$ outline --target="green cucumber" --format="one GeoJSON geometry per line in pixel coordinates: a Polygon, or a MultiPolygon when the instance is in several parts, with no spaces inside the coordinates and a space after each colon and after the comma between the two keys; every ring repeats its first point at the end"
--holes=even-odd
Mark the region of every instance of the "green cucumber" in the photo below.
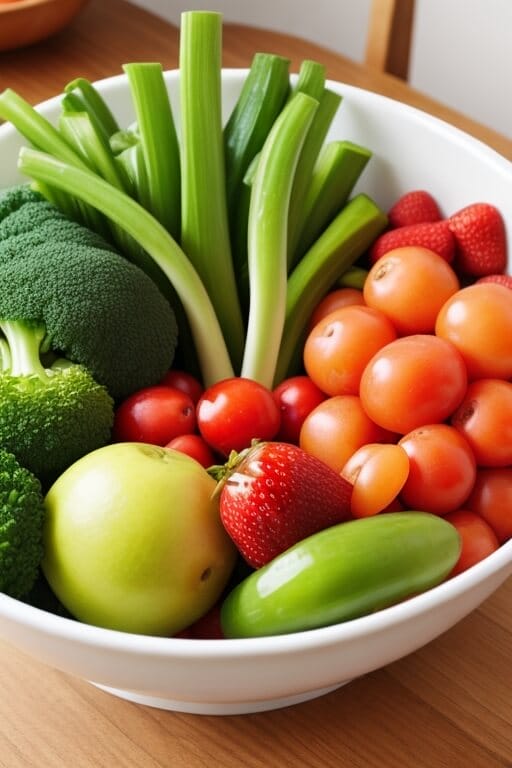
{"type": "Polygon", "coordinates": [[[456,528],[439,516],[428,513],[411,511],[384,514],[339,524],[323,530],[301,541],[247,577],[228,594],[221,607],[221,623],[225,637],[232,638],[267,636],[302,631],[346,621],[369,614],[423,592],[441,583],[449,574],[459,558],[461,546],[460,537],[456,528]]]}

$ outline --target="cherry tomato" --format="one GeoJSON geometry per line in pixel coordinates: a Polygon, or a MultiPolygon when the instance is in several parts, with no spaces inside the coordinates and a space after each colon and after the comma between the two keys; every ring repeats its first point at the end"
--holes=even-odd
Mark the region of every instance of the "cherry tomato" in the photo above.
{"type": "Polygon", "coordinates": [[[274,398],[280,410],[281,417],[280,426],[276,439],[298,445],[301,427],[307,415],[321,402],[325,400],[327,396],[306,376],[295,376],[282,381],[273,391],[274,398]]]}
{"type": "Polygon", "coordinates": [[[352,455],[342,469],[341,473],[353,486],[351,501],[351,512],[353,517],[358,518],[376,514],[388,508],[398,495],[406,481],[409,471],[409,459],[407,453],[400,445],[371,443],[363,446],[352,455]]]}
{"type": "Polygon", "coordinates": [[[443,306],[438,315],[435,331],[438,336],[449,341],[457,347],[465,362],[470,379],[485,378],[512,378],[512,304],[509,288],[494,282],[482,282],[465,287],[454,294],[443,306]]]}
{"type": "Polygon", "coordinates": [[[461,539],[461,554],[450,575],[453,576],[466,570],[491,554],[499,548],[499,542],[493,530],[484,519],[472,511],[460,509],[446,515],[445,519],[457,528],[461,539]]]}
{"type": "Polygon", "coordinates": [[[367,363],[378,350],[395,339],[397,334],[390,320],[380,311],[364,306],[353,305],[336,310],[318,323],[309,334],[304,347],[304,366],[309,376],[320,389],[330,395],[358,394],[361,375],[367,363]]]}
{"type": "Polygon", "coordinates": [[[512,538],[512,468],[497,468],[493,469],[478,469],[473,490],[464,506],[478,514],[489,524],[494,531],[500,543],[512,538]]]}
{"type": "Polygon", "coordinates": [[[371,419],[385,428],[403,435],[420,426],[443,421],[451,415],[463,399],[467,384],[467,373],[461,356],[451,343],[432,335],[417,334],[400,338],[379,350],[367,365],[361,378],[360,393],[362,405],[371,419]]]}
{"type": "Polygon", "coordinates": [[[215,464],[215,457],[211,449],[201,436],[196,434],[183,434],[172,439],[165,447],[176,450],[193,458],[200,463],[203,467],[208,468],[215,464]]]}
{"type": "Polygon", "coordinates": [[[409,457],[409,474],[400,494],[403,502],[410,508],[442,515],[460,508],[466,501],[473,487],[476,476],[476,462],[470,447],[464,437],[452,426],[445,424],[434,424],[423,426],[412,431],[398,441],[409,457]]]}
{"type": "Polygon", "coordinates": [[[452,425],[461,432],[470,444],[479,466],[494,467],[512,465],[512,383],[498,379],[482,379],[470,383],[462,403],[452,416],[451,421],[452,425]]]}
{"type": "Polygon", "coordinates": [[[341,395],[327,399],[319,405],[306,417],[301,430],[299,444],[302,449],[322,460],[336,471],[340,473],[347,461],[357,449],[368,443],[390,442],[393,436],[372,422],[363,409],[359,397],[352,395],[341,395]]]}
{"type": "Polygon", "coordinates": [[[196,426],[196,420],[194,403],[187,394],[178,389],[161,385],[150,387],[142,389],[128,397],[120,404],[115,413],[113,429],[113,439],[118,442],[125,441],[138,441],[163,446],[176,436],[193,432],[196,426]]]}
{"type": "Polygon", "coordinates": [[[455,272],[445,259],[429,249],[417,246],[409,246],[394,249],[388,252],[373,265],[366,279],[363,291],[366,304],[381,311],[390,319],[400,335],[428,333],[434,332],[437,315],[446,300],[456,292],[460,286],[455,272]]]}
{"type": "Polygon", "coordinates": [[[362,290],[349,287],[343,287],[329,292],[319,303],[316,307],[311,316],[309,324],[309,330],[312,330],[314,326],[332,312],[345,306],[360,305],[364,305],[365,303],[362,290]]]}
{"type": "Polygon", "coordinates": [[[242,377],[234,377],[217,382],[204,392],[197,405],[197,421],[199,430],[203,438],[213,449],[227,457],[232,450],[239,451],[250,446],[252,440],[270,440],[277,434],[280,424],[280,411],[271,391],[256,381],[242,377]]]}
{"type": "Polygon", "coordinates": [[[160,384],[170,386],[178,389],[188,394],[194,403],[197,404],[204,390],[200,381],[186,371],[170,369],[165,375],[160,383],[160,384]]]}

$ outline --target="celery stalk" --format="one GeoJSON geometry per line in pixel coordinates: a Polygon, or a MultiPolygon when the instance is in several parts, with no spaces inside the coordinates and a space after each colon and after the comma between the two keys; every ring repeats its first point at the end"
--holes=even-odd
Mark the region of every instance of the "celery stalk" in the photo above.
{"type": "Polygon", "coordinates": [[[244,329],[231,254],[226,196],[221,104],[221,72],[222,14],[214,12],[189,11],[182,14],[180,49],[181,144],[182,152],[182,219],[181,244],[202,280],[217,314],[235,369],[238,371],[243,352],[244,329]]]}
{"type": "Polygon", "coordinates": [[[313,309],[341,274],[361,256],[387,225],[387,215],[365,194],[360,194],[347,204],[302,259],[289,277],[287,294],[285,323],[274,384],[278,383],[293,372],[300,360],[303,338],[313,309]]]}
{"type": "Polygon", "coordinates": [[[348,141],[333,141],[326,145],[321,152],[313,172],[304,203],[303,220],[303,226],[299,236],[299,257],[303,255],[315,241],[338,212],[342,209],[371,156],[371,151],[361,146],[348,141]]]}
{"type": "Polygon", "coordinates": [[[287,227],[289,204],[295,168],[305,139],[318,105],[316,100],[299,92],[286,106],[277,119],[261,151],[253,184],[249,213],[248,232],[248,258],[250,293],[250,303],[247,334],[242,367],[242,376],[254,379],[271,388],[273,382],[285,316],[287,272],[287,227]]]}
{"type": "Polygon", "coordinates": [[[175,239],[179,239],[180,227],[180,166],[179,147],[174,120],[161,65],[157,63],[128,63],[123,68],[127,76],[136,112],[137,126],[146,168],[149,198],[145,206],[169,232],[175,239]]]}
{"type": "Polygon", "coordinates": [[[298,76],[290,95],[290,101],[296,93],[304,93],[319,101],[324,90],[325,84],[326,70],[325,66],[318,62],[313,60],[306,59],[301,62],[299,70],[298,76]]]}
{"type": "Polygon", "coordinates": [[[118,124],[113,114],[107,104],[91,82],[85,78],[79,77],[67,84],[64,89],[65,93],[73,96],[80,103],[91,118],[97,130],[108,140],[112,134],[119,130],[118,124]]]}
{"type": "Polygon", "coordinates": [[[90,171],[78,169],[51,156],[33,149],[23,148],[20,152],[18,163],[19,170],[32,179],[56,187],[96,208],[135,239],[171,282],[182,303],[188,318],[205,386],[234,374],[215,312],[208,295],[197,273],[184,253],[167,231],[152,215],[124,193],[116,189],[90,171]]]}
{"type": "Polygon", "coordinates": [[[348,287],[362,290],[369,271],[360,267],[352,266],[344,272],[338,279],[337,284],[340,287],[348,287]]]}
{"type": "Polygon", "coordinates": [[[319,154],[328,132],[329,128],[342,100],[342,96],[326,88],[321,95],[318,109],[303,146],[298,163],[292,190],[290,204],[289,221],[288,268],[290,269],[297,262],[299,254],[297,253],[302,225],[305,218],[304,204],[311,181],[313,171],[319,154]]]}
{"type": "Polygon", "coordinates": [[[59,130],[68,143],[82,158],[89,168],[99,174],[107,181],[117,188],[124,191],[123,183],[108,144],[97,131],[88,113],[84,112],[74,112],[64,109],[59,118],[59,130]]]}

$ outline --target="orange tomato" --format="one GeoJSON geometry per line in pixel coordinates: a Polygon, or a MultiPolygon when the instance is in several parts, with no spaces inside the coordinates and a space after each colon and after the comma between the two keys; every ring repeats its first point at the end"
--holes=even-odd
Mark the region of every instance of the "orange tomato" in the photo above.
{"type": "Polygon", "coordinates": [[[328,315],[315,326],[306,340],[303,356],[305,369],[312,381],[324,392],[332,396],[349,394],[358,395],[361,375],[367,363],[378,350],[396,338],[396,332],[390,320],[381,311],[364,306],[353,305],[341,308],[328,315]]]}
{"type": "Polygon", "coordinates": [[[481,379],[471,383],[462,402],[451,418],[451,423],[466,438],[472,449],[478,465],[492,467],[512,465],[512,383],[499,379],[481,379]]]}
{"type": "Polygon", "coordinates": [[[376,514],[388,508],[397,497],[407,479],[409,471],[409,459],[406,452],[400,445],[372,443],[360,447],[349,459],[340,473],[353,485],[351,500],[351,512],[353,517],[360,518],[376,514]]]}
{"type": "Polygon", "coordinates": [[[345,306],[360,305],[364,305],[365,303],[362,290],[349,287],[331,290],[319,303],[316,307],[311,316],[309,324],[309,330],[312,330],[314,326],[332,312],[345,306]]]}
{"type": "Polygon", "coordinates": [[[484,519],[472,511],[460,509],[446,515],[445,519],[457,529],[461,538],[461,553],[457,562],[450,575],[453,576],[466,570],[491,554],[499,548],[499,542],[493,530],[484,519]]]}
{"type": "Polygon", "coordinates": [[[500,543],[512,538],[512,467],[478,469],[475,482],[471,493],[464,506],[470,510],[480,515],[493,529],[500,543]]]}

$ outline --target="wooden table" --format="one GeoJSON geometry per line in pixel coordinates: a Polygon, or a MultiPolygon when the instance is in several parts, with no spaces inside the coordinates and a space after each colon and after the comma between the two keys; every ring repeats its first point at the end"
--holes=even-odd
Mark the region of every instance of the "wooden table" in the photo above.
{"type": "MultiPolygon", "coordinates": [[[[155,768],[166,766],[177,768],[335,766],[339,768],[501,768],[512,765],[512,581],[508,581],[489,601],[446,634],[414,654],[322,698],[288,709],[260,714],[219,718],[194,716],[146,708],[114,698],[81,681],[45,667],[0,643],[0,765],[4,768],[155,768]]],[[[94,0],[73,26],[53,40],[23,51],[0,54],[0,88],[10,86],[35,103],[54,94],[77,74],[94,79],[118,73],[123,63],[135,60],[157,60],[167,68],[177,67],[178,30],[122,0],[94,0]]],[[[392,96],[433,113],[470,132],[512,160],[512,141],[432,101],[395,79],[366,71],[361,66],[309,43],[276,34],[226,24],[224,35],[224,65],[247,66],[256,50],[274,51],[290,57],[295,71],[301,58],[317,58],[325,63],[330,77],[392,96]]]]}

